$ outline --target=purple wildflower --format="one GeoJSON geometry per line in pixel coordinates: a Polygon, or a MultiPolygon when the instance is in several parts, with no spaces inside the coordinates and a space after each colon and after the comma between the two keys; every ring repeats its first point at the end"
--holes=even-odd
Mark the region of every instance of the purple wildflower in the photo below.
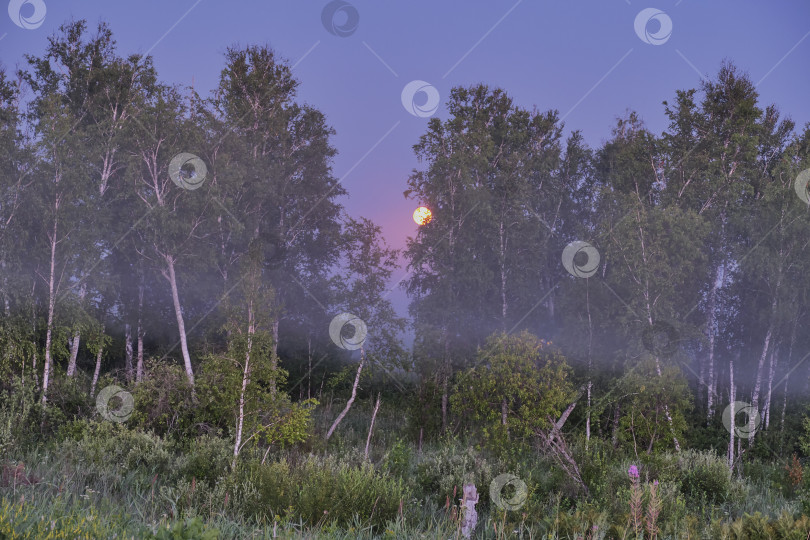
{"type": "Polygon", "coordinates": [[[639,472],[636,466],[635,465],[631,465],[628,470],[628,475],[633,479],[638,479],[639,477],[639,472]]]}

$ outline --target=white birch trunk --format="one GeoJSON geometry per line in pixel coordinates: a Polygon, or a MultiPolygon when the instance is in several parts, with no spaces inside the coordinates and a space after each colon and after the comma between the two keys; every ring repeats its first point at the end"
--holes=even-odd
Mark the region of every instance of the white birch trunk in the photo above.
{"type": "MultiPolygon", "coordinates": [[[[52,234],[50,238],[50,245],[51,249],[50,260],[48,303],[48,311],[46,331],[45,354],[43,373],[43,381],[41,401],[44,407],[47,403],[47,393],[49,385],[52,362],[52,345],[55,304],[55,265],[57,234],[57,219],[54,219],[52,234]]],[[[58,210],[58,199],[55,205],[55,210],[58,210]]]]}
{"type": "Polygon", "coordinates": [[[69,361],[66,374],[69,377],[74,377],[76,370],[77,358],[80,341],[80,331],[76,330],[73,339],[69,340],[70,346],[70,354],[69,361]]]}
{"type": "Polygon", "coordinates": [[[135,377],[136,383],[142,382],[144,366],[144,332],[142,322],[142,313],[144,289],[143,281],[141,276],[141,283],[139,287],[139,300],[138,309],[137,332],[137,359],[135,377]]]}
{"type": "Polygon", "coordinates": [[[181,348],[186,373],[189,383],[193,387],[195,382],[187,341],[185,326],[179,297],[175,269],[174,259],[170,254],[165,257],[167,265],[167,272],[166,276],[170,283],[174,309],[177,321],[181,348]]]}
{"type": "MultiPolygon", "coordinates": [[[[763,348],[759,359],[754,389],[752,397],[752,405],[755,410],[759,411],[759,401],[762,385],[762,380],[764,364],[770,350],[770,342],[773,335],[777,305],[777,299],[780,288],[782,274],[780,266],[775,287],[773,293],[770,316],[770,320],[767,332],[763,341],[763,348]]],[[[749,449],[752,445],[756,434],[756,427],[755,425],[756,415],[750,415],[749,422],[749,434],[748,443],[749,449]]]]}
{"type": "Polygon", "coordinates": [[[94,373],[91,385],[90,397],[95,397],[95,390],[99,377],[100,373],[103,350],[103,345],[100,345],[96,356],[96,360],[94,373]]]}
{"type": "MultiPolygon", "coordinates": [[[[706,383],[707,391],[707,421],[714,417],[714,388],[715,384],[714,377],[715,348],[716,336],[716,314],[718,283],[721,279],[721,271],[724,275],[723,265],[719,265],[716,270],[710,293],[707,318],[708,348],[708,357],[706,361],[706,369],[708,372],[706,383]]],[[[703,382],[703,370],[701,370],[701,382],[703,382]]]]}
{"type": "Polygon", "coordinates": [[[245,362],[243,369],[243,377],[239,402],[239,411],[237,421],[233,460],[231,469],[235,469],[237,460],[241,447],[244,422],[244,414],[246,390],[250,379],[251,365],[250,365],[252,346],[252,341],[255,330],[255,324],[252,301],[248,305],[248,329],[247,348],[245,362]]]}
{"type": "Polygon", "coordinates": [[[767,431],[770,423],[770,414],[773,386],[773,381],[778,361],[776,354],[776,348],[774,347],[771,352],[769,366],[768,383],[764,409],[764,426],[767,431]]]}
{"type": "Polygon", "coordinates": [[[586,308],[588,319],[589,336],[588,347],[588,372],[587,395],[586,429],[586,450],[588,449],[591,433],[591,422],[592,378],[592,342],[593,332],[589,301],[589,280],[586,279],[586,308]]]}
{"type": "Polygon", "coordinates": [[[506,293],[507,280],[506,271],[506,263],[505,259],[506,255],[506,245],[507,241],[505,237],[504,223],[502,218],[499,225],[499,264],[501,287],[501,297],[502,305],[501,307],[502,323],[503,330],[506,331],[507,317],[507,309],[508,307],[506,293]]]}
{"type": "MultiPolygon", "coordinates": [[[[761,389],[764,364],[768,354],[773,330],[773,323],[770,324],[763,342],[763,347],[758,364],[757,373],[752,398],[752,405],[755,410],[759,412],[759,400],[761,389]]],[[[756,415],[750,415],[748,432],[749,432],[748,444],[751,448],[756,432],[756,427],[755,425],[756,415]]]]}
{"type": "MultiPolygon", "coordinates": [[[[33,280],[32,288],[31,303],[32,336],[37,336],[37,331],[36,304],[34,300],[36,297],[36,280],[33,280]]],[[[38,358],[37,351],[37,347],[33,347],[32,356],[32,370],[34,381],[34,387],[37,391],[39,387],[39,377],[37,369],[37,364],[38,358]]]]}
{"type": "Polygon", "coordinates": [[[352,393],[344,408],[338,416],[328,431],[325,439],[328,440],[344,418],[350,409],[356,397],[358,387],[362,369],[365,361],[365,355],[363,347],[360,348],[361,354],[361,359],[357,369],[356,376],[352,388],[352,393]]]}
{"type": "Polygon", "coordinates": [[[378,394],[376,402],[371,419],[367,440],[365,448],[364,455],[365,459],[368,460],[370,444],[371,439],[376,416],[378,412],[381,402],[381,395],[379,392],[378,394]]]}
{"type": "Polygon", "coordinates": [[[131,382],[133,378],[133,342],[131,325],[127,323],[125,326],[125,369],[128,382],[131,382]]]}
{"type": "Polygon", "coordinates": [[[730,400],[730,405],[729,405],[731,421],[730,436],[728,450],[728,462],[729,470],[732,471],[734,466],[735,454],[734,443],[735,445],[735,435],[734,431],[735,423],[735,409],[734,404],[736,399],[736,395],[734,383],[734,359],[730,356],[729,361],[730,400]]]}

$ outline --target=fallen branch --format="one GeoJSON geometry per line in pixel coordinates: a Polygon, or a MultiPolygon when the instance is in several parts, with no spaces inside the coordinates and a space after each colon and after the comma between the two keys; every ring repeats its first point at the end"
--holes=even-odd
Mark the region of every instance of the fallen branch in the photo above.
{"type": "Polygon", "coordinates": [[[552,455],[564,472],[582,488],[586,496],[589,494],[588,487],[584,482],[577,464],[570,452],[561,432],[552,418],[548,417],[551,427],[548,431],[539,429],[537,433],[543,444],[544,449],[552,455]]]}

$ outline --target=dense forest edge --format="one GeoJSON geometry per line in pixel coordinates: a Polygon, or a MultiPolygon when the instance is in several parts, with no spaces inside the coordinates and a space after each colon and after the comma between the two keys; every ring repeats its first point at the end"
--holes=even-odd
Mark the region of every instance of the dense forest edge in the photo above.
{"type": "Polygon", "coordinates": [[[373,220],[348,214],[340,201],[350,195],[332,171],[334,130],[316,105],[300,102],[291,66],[266,45],[228,48],[217,85],[209,95],[161,81],[150,56],[120,54],[108,24],[65,21],[39,56],[29,53],[16,69],[0,69],[0,538],[452,538],[621,539],[653,538],[810,539],[810,414],[810,192],[810,125],[799,127],[775,105],[763,104],[747,73],[730,60],[694,88],[677,90],[662,105],[669,125],[660,135],[649,131],[637,111],[621,111],[607,138],[595,149],[562,122],[557,110],[523,109],[503,89],[482,84],[454,88],[444,100],[444,119],[430,116],[412,150],[419,163],[403,184],[403,196],[430,212],[402,250],[393,248],[373,220]],[[410,319],[398,316],[389,296],[399,286],[408,294],[410,319]]]}

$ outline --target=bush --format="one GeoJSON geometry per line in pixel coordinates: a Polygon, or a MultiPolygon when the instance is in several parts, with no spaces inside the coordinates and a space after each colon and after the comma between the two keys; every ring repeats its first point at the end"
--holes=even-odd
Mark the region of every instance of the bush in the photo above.
{"type": "Polygon", "coordinates": [[[400,439],[398,439],[385,456],[383,461],[383,465],[386,471],[393,476],[404,478],[408,476],[411,471],[413,458],[413,452],[410,446],[400,439]]]}
{"type": "Polygon", "coordinates": [[[147,361],[148,376],[132,390],[135,407],[134,413],[128,421],[128,425],[178,440],[199,435],[200,431],[196,417],[200,415],[199,406],[195,405],[191,388],[184,372],[179,366],[156,363],[147,361]]]}
{"type": "Polygon", "coordinates": [[[203,435],[188,443],[184,453],[180,454],[177,465],[178,473],[185,478],[192,478],[199,482],[205,482],[212,486],[219,477],[226,473],[233,457],[233,442],[224,439],[208,435],[203,435]]]}
{"type": "Polygon", "coordinates": [[[33,426],[35,413],[37,406],[35,397],[33,381],[26,381],[22,378],[14,376],[7,384],[8,390],[0,390],[0,455],[8,456],[12,449],[19,449],[25,444],[33,441],[33,426]]]}
{"type": "Polygon", "coordinates": [[[130,429],[122,424],[110,422],[81,421],[73,424],[64,431],[70,433],[74,437],[65,439],[57,450],[57,454],[76,466],[81,468],[92,477],[95,473],[102,475],[120,477],[130,472],[143,479],[157,474],[162,477],[171,475],[177,471],[173,466],[173,457],[168,444],[164,439],[153,434],[130,429]]]}
{"type": "Polygon", "coordinates": [[[417,481],[422,491],[422,495],[437,497],[437,502],[444,503],[447,497],[453,497],[454,489],[459,494],[463,485],[472,482],[482,491],[481,486],[489,486],[495,475],[492,466],[471,447],[461,448],[451,442],[447,442],[432,453],[426,453],[417,466],[417,481]]]}
{"type": "Polygon", "coordinates": [[[680,463],[683,474],[681,481],[681,492],[693,503],[704,502],[716,503],[726,501],[731,493],[732,484],[730,472],[725,461],[712,452],[705,452],[685,451],[681,459],[680,463]]]}

